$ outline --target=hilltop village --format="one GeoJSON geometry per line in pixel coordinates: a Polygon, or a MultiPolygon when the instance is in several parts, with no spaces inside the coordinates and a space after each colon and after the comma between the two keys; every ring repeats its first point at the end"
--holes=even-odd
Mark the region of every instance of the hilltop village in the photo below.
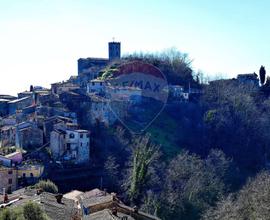
{"type": "MultiPolygon", "coordinates": [[[[0,207],[17,206],[29,200],[37,201],[42,204],[48,216],[54,219],[66,219],[66,213],[70,214],[70,219],[80,219],[88,215],[95,219],[111,219],[101,217],[104,215],[120,217],[115,219],[158,219],[158,218],[144,213],[124,205],[115,194],[106,192],[102,186],[102,177],[99,173],[100,164],[94,159],[96,150],[92,143],[96,141],[93,135],[97,126],[112,127],[127,116],[128,110],[133,103],[140,102],[141,88],[134,88],[114,87],[108,84],[103,76],[114,70],[107,67],[121,60],[121,44],[117,42],[108,42],[109,58],[78,58],[78,74],[65,81],[51,84],[51,88],[44,88],[40,86],[31,85],[29,90],[18,93],[17,97],[9,95],[0,95],[0,207]],[[93,176],[98,176],[91,191],[83,192],[78,190],[67,192],[63,195],[56,195],[49,193],[42,193],[26,187],[37,183],[41,179],[52,177],[56,180],[66,172],[66,177],[79,178],[83,175],[90,172],[93,176]],[[112,93],[117,94],[117,98],[121,99],[114,110],[117,114],[111,110],[110,96],[112,93]],[[98,187],[102,189],[92,189],[98,187]]],[[[193,102],[197,102],[202,92],[199,86],[176,84],[168,81],[168,106],[186,105],[193,102]]],[[[236,82],[241,84],[250,85],[253,89],[259,88],[259,80],[256,74],[239,74],[236,79],[227,80],[227,82],[236,82]]],[[[209,82],[213,85],[220,83],[220,80],[209,82]]]]}
{"type": "MultiPolygon", "coordinates": [[[[29,191],[26,187],[34,184],[53,173],[55,169],[61,172],[66,168],[82,168],[81,172],[85,172],[85,169],[94,169],[92,159],[92,144],[91,128],[98,123],[107,127],[113,125],[118,119],[111,111],[105,91],[106,84],[105,80],[98,78],[98,74],[111,63],[121,59],[121,51],[119,42],[108,43],[109,59],[99,58],[79,58],[78,63],[78,75],[72,77],[68,80],[51,84],[50,90],[39,86],[30,86],[29,90],[18,93],[17,97],[9,95],[0,95],[0,189],[1,207],[14,206],[29,200],[38,200],[43,204],[50,218],[56,219],[57,214],[65,210],[75,219],[80,219],[82,206],[75,208],[80,195],[80,201],[89,203],[89,199],[95,200],[103,200],[97,203],[97,208],[91,208],[91,213],[95,210],[94,216],[110,215],[114,213],[107,210],[113,206],[124,213],[121,219],[126,219],[124,214],[134,213],[128,218],[133,220],[132,216],[142,216],[134,219],[157,219],[123,205],[114,195],[96,189],[89,192],[72,191],[64,195],[65,203],[59,202],[59,198],[51,194],[44,194],[38,195],[36,191],[29,191]],[[46,203],[55,203],[58,210],[54,213],[47,209],[46,203]],[[80,114],[80,109],[87,105],[85,114],[80,114]],[[88,126],[78,123],[81,121],[87,122],[88,126]],[[58,208],[58,204],[67,204],[62,207],[58,208]]],[[[125,97],[125,105],[118,106],[120,117],[125,117],[127,107],[130,102],[134,102],[133,95],[140,96],[138,89],[117,88],[112,90],[120,97],[125,97]]],[[[170,93],[174,100],[182,102],[189,102],[189,93],[180,85],[170,85],[170,93]]],[[[66,220],[65,215],[57,218],[66,220]]],[[[91,206],[87,205],[84,209],[91,206]]]]}

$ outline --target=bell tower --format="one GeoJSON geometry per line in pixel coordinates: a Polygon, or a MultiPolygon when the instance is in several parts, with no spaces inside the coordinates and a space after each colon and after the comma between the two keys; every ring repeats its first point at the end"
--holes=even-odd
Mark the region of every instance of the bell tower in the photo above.
{"type": "Polygon", "coordinates": [[[112,41],[114,42],[109,42],[108,45],[109,49],[108,47],[109,51],[109,60],[111,61],[116,59],[120,59],[121,57],[121,44],[120,42],[116,42],[112,41]]]}

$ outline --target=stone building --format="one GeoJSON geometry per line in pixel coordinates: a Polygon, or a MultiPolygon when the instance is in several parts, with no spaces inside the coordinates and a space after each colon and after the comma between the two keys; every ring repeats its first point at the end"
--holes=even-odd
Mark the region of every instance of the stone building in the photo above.
{"type": "Polygon", "coordinates": [[[95,125],[93,124],[101,123],[107,126],[113,124],[117,119],[115,115],[111,110],[110,106],[110,102],[109,100],[99,96],[95,95],[91,95],[91,104],[89,112],[90,113],[89,115],[91,123],[91,124],[95,125]]]}
{"type": "Polygon", "coordinates": [[[18,166],[17,167],[17,172],[18,184],[21,185],[30,184],[34,184],[42,177],[44,170],[44,165],[36,163],[31,163],[27,164],[25,163],[18,166]]]}
{"type": "Polygon", "coordinates": [[[0,146],[4,147],[9,146],[14,146],[15,144],[16,131],[16,127],[11,125],[5,125],[7,126],[3,126],[0,130],[0,146]]]}
{"type": "Polygon", "coordinates": [[[17,99],[17,97],[9,95],[0,94],[0,99],[5,99],[11,101],[17,99]]]}
{"type": "Polygon", "coordinates": [[[132,208],[126,205],[118,199],[115,193],[108,193],[104,191],[98,189],[94,189],[87,192],[82,192],[75,190],[68,193],[63,196],[63,198],[72,200],[78,204],[78,208],[82,214],[82,219],[87,219],[108,220],[114,219],[119,220],[160,220],[158,217],[142,212],[136,208],[132,208]]]}
{"type": "Polygon", "coordinates": [[[33,103],[37,105],[41,103],[47,103],[51,97],[51,90],[42,88],[44,89],[36,90],[38,89],[31,91],[26,91],[18,93],[18,97],[19,99],[27,97],[31,98],[33,103]]]}
{"type": "Polygon", "coordinates": [[[43,131],[39,128],[38,128],[36,124],[32,122],[24,122],[17,125],[16,126],[16,147],[23,148],[37,148],[42,146],[43,144],[43,131]]]}
{"type": "Polygon", "coordinates": [[[90,158],[90,136],[89,131],[85,130],[69,130],[55,129],[55,130],[51,132],[50,139],[50,146],[54,160],[59,161],[67,162],[68,161],[72,162],[76,164],[80,164],[89,162],[90,158]]]}
{"type": "Polygon", "coordinates": [[[142,89],[136,87],[120,86],[106,86],[106,91],[105,93],[107,98],[110,99],[111,103],[113,101],[118,101],[125,102],[131,104],[137,104],[141,103],[143,94],[142,93],[142,89]]]}
{"type": "Polygon", "coordinates": [[[19,99],[18,99],[8,102],[9,111],[9,115],[15,114],[17,110],[22,110],[24,108],[29,106],[33,104],[33,102],[32,97],[24,97],[19,99]]]}
{"type": "MultiPolygon", "coordinates": [[[[0,161],[1,165],[8,167],[16,166],[17,165],[21,163],[23,159],[22,152],[21,150],[15,149],[15,151],[11,153],[5,154],[1,153],[0,156],[0,161]]],[[[3,149],[2,147],[1,151],[3,149]]]]}
{"type": "Polygon", "coordinates": [[[240,83],[251,86],[255,87],[259,87],[259,79],[257,74],[255,73],[250,73],[248,74],[241,74],[237,75],[237,81],[240,83]]]}
{"type": "Polygon", "coordinates": [[[121,58],[121,43],[119,42],[109,42],[108,45],[108,50],[109,52],[108,57],[110,58],[92,58],[94,57],[86,58],[82,58],[78,59],[78,82],[82,88],[86,88],[89,81],[97,78],[99,72],[107,66],[111,61],[116,60],[121,58]]]}
{"type": "Polygon", "coordinates": [[[0,99],[0,117],[2,117],[8,115],[8,102],[11,100],[4,99],[0,99]]]}
{"type": "Polygon", "coordinates": [[[189,99],[189,92],[185,92],[184,89],[184,87],[179,85],[170,85],[168,86],[169,92],[169,98],[175,99],[178,100],[183,100],[188,101],[189,99]]]}
{"type": "Polygon", "coordinates": [[[109,126],[113,124],[118,120],[124,120],[125,117],[126,119],[128,109],[130,105],[130,100],[123,99],[119,99],[115,97],[112,99],[93,94],[89,95],[91,100],[87,117],[88,116],[90,120],[90,123],[93,125],[100,123],[106,126],[109,126]]]}
{"type": "Polygon", "coordinates": [[[11,193],[13,191],[17,189],[17,170],[13,167],[9,167],[1,166],[0,164],[0,187],[1,191],[4,187],[7,193],[11,193]]]}
{"type": "Polygon", "coordinates": [[[81,214],[82,214],[74,200],[68,199],[63,197],[59,194],[57,195],[49,193],[43,192],[40,196],[40,204],[47,215],[50,219],[55,220],[81,220],[83,219],[81,214]]]}
{"type": "Polygon", "coordinates": [[[77,120],[75,120],[71,118],[60,116],[53,116],[46,118],[43,122],[43,131],[46,143],[50,141],[50,135],[52,131],[56,128],[55,125],[58,125],[58,129],[59,127],[66,128],[72,128],[77,129],[78,125],[77,124],[77,120]]]}
{"type": "Polygon", "coordinates": [[[107,43],[109,44],[109,60],[111,61],[116,60],[121,58],[121,43],[119,42],[111,42],[107,43]]]}
{"type": "Polygon", "coordinates": [[[51,90],[53,94],[57,94],[58,95],[64,92],[72,91],[81,88],[76,84],[74,84],[68,81],[64,82],[55,83],[51,84],[51,90]]]}
{"type": "MultiPolygon", "coordinates": [[[[63,195],[61,194],[55,194],[44,192],[39,192],[34,189],[25,188],[16,191],[9,195],[9,199],[8,203],[0,203],[0,207],[4,207],[8,206],[15,207],[21,207],[30,201],[34,201],[38,202],[49,218],[53,220],[87,220],[85,219],[93,220],[161,220],[157,217],[143,212],[136,207],[133,208],[126,205],[119,199],[115,193],[109,193],[96,189],[87,192],[83,192],[76,190],[70,192],[63,195]]],[[[1,193],[0,198],[1,200],[1,193]]]]}
{"type": "Polygon", "coordinates": [[[93,79],[95,80],[91,80],[88,84],[87,82],[87,93],[92,93],[101,94],[105,92],[105,84],[104,80],[93,79]]]}

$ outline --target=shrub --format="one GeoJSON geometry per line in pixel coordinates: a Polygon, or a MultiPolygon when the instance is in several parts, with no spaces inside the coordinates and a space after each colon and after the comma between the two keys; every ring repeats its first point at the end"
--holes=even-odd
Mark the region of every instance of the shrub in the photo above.
{"type": "Polygon", "coordinates": [[[48,180],[42,180],[38,182],[35,186],[35,188],[40,189],[46,192],[53,193],[54,193],[54,194],[58,192],[58,188],[52,181],[48,180]]]}

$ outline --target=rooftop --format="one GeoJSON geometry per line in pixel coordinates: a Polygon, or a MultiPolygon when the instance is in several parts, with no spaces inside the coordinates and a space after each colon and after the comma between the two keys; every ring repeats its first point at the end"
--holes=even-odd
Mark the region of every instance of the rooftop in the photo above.
{"type": "Polygon", "coordinates": [[[60,134],[66,134],[66,131],[61,129],[54,129],[54,131],[60,134]]]}
{"type": "Polygon", "coordinates": [[[104,82],[104,80],[98,79],[94,79],[89,82],[104,82]]]}
{"type": "Polygon", "coordinates": [[[83,192],[76,190],[74,190],[70,192],[63,195],[64,198],[71,199],[75,201],[77,200],[79,196],[83,194],[83,192]]]}
{"type": "Polygon", "coordinates": [[[93,189],[93,190],[86,192],[79,196],[81,200],[84,207],[88,207],[93,206],[99,204],[105,203],[113,201],[113,198],[111,194],[105,192],[98,189],[93,189]]]}
{"type": "Polygon", "coordinates": [[[245,74],[238,74],[237,76],[238,80],[240,78],[256,78],[257,80],[258,75],[255,73],[247,73],[245,74]]]}
{"type": "Polygon", "coordinates": [[[15,126],[11,125],[6,125],[2,127],[1,130],[2,131],[6,131],[11,129],[15,129],[15,126]]]}
{"type": "Polygon", "coordinates": [[[61,220],[72,219],[71,217],[75,215],[77,211],[76,208],[75,201],[66,198],[62,198],[61,202],[57,202],[57,200],[56,195],[49,193],[47,193],[43,192],[40,196],[40,202],[44,209],[46,213],[51,219],[56,220],[61,220]]]}
{"type": "Polygon", "coordinates": [[[24,97],[22,98],[13,100],[9,102],[9,104],[16,103],[26,100],[32,98],[30,97],[24,97]]]}
{"type": "Polygon", "coordinates": [[[29,94],[30,95],[34,92],[27,91],[23,91],[25,92],[21,92],[17,94],[24,94],[28,95],[29,94]]]}
{"type": "Polygon", "coordinates": [[[86,130],[79,129],[74,131],[77,131],[75,132],[82,133],[88,133],[90,131],[86,130]]]}
{"type": "Polygon", "coordinates": [[[109,61],[109,59],[107,58],[99,58],[93,57],[90,57],[86,58],[79,58],[78,61],[82,60],[95,61],[109,61]]]}
{"type": "Polygon", "coordinates": [[[33,168],[38,169],[44,167],[44,165],[40,164],[24,164],[17,167],[19,170],[29,169],[33,168]]]}
{"type": "Polygon", "coordinates": [[[10,158],[15,156],[16,155],[22,154],[22,152],[20,150],[16,149],[16,151],[12,153],[5,155],[6,158],[10,158]]]}
{"type": "Polygon", "coordinates": [[[9,95],[1,94],[0,93],[0,98],[3,99],[13,100],[17,98],[17,97],[9,95]]]}
{"type": "Polygon", "coordinates": [[[0,98],[0,102],[9,102],[11,100],[0,98]]]}

